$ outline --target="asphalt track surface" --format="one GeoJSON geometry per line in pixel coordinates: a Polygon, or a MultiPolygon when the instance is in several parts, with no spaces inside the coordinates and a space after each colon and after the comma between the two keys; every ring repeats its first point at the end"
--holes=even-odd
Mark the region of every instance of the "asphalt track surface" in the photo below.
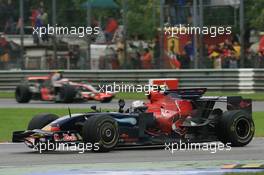
{"type": "Polygon", "coordinates": [[[136,162],[151,162],[174,161],[203,161],[214,160],[223,161],[234,160],[264,161],[264,138],[254,138],[252,142],[248,145],[244,147],[232,147],[231,150],[217,150],[216,153],[211,153],[215,151],[205,150],[180,150],[172,152],[171,150],[165,150],[164,147],[157,147],[151,148],[147,147],[129,148],[120,148],[107,153],[102,153],[86,152],[82,154],[77,151],[57,151],[42,153],[41,154],[27,147],[23,144],[0,144],[0,166],[16,166],[39,165],[69,164],[92,163],[113,163],[136,162]]]}
{"type": "Polygon", "coordinates": [[[233,148],[230,150],[219,150],[215,153],[210,153],[213,151],[195,150],[176,151],[173,153],[163,148],[135,148],[117,149],[108,153],[100,153],[86,152],[82,154],[75,151],[56,151],[44,153],[39,153],[28,148],[23,144],[0,144],[0,174],[35,174],[39,175],[46,174],[92,174],[121,174],[130,174],[140,174],[158,174],[200,174],[217,174],[221,174],[227,170],[220,169],[224,164],[243,163],[264,163],[264,138],[255,138],[248,146],[239,148],[233,148]]]}
{"type": "MultiPolygon", "coordinates": [[[[116,99],[109,103],[102,103],[95,101],[91,101],[80,103],[73,103],[69,104],[59,103],[50,102],[42,101],[31,101],[30,103],[22,104],[17,103],[14,99],[0,99],[0,108],[66,108],[70,107],[71,108],[78,108],[87,109],[94,105],[96,105],[99,109],[99,107],[103,109],[117,109],[118,107],[118,100],[116,99]]],[[[264,111],[264,102],[262,101],[256,101],[258,102],[253,102],[253,111],[264,111]]],[[[126,100],[126,107],[130,107],[132,102],[135,100],[126,100]]],[[[217,103],[217,107],[223,108],[224,109],[226,105],[225,103],[217,103]]]]}

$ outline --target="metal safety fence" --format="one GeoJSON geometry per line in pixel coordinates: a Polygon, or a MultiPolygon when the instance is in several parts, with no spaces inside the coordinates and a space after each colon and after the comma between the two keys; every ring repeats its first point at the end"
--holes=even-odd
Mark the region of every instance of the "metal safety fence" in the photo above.
{"type": "MultiPolygon", "coordinates": [[[[121,83],[128,84],[140,84],[140,85],[148,83],[149,79],[162,78],[178,78],[180,88],[192,88],[205,87],[212,91],[264,91],[264,70],[260,69],[237,69],[215,70],[211,69],[183,70],[171,70],[168,69],[164,70],[95,70],[68,70],[63,73],[65,78],[69,78],[70,80],[79,82],[84,81],[90,83],[94,85],[101,84],[121,83]]],[[[0,91],[13,91],[18,84],[25,78],[28,76],[35,76],[48,75],[52,71],[0,71],[0,91]]]]}

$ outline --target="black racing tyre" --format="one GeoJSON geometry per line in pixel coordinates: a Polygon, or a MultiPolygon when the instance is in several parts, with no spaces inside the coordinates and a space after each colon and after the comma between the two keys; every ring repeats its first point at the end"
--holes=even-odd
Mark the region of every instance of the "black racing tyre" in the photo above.
{"type": "Polygon", "coordinates": [[[227,143],[231,143],[231,146],[237,147],[241,147],[247,145],[253,138],[255,132],[255,128],[253,120],[246,112],[239,110],[234,110],[232,111],[228,111],[224,112],[222,116],[218,125],[217,130],[218,139],[222,142],[226,144],[227,143]]]}
{"type": "Polygon", "coordinates": [[[41,129],[50,123],[59,118],[60,117],[54,114],[39,114],[35,116],[31,119],[31,120],[28,125],[28,130],[41,129]]]}
{"type": "Polygon", "coordinates": [[[84,143],[89,143],[93,144],[93,149],[93,151],[98,152],[107,152],[112,150],[117,145],[119,138],[119,133],[117,121],[110,116],[104,115],[99,115],[97,116],[92,116],[87,119],[84,124],[83,128],[83,132],[82,134],[84,143]],[[96,143],[97,147],[94,146],[96,143]]]}
{"type": "Polygon", "coordinates": [[[70,103],[74,102],[74,99],[76,95],[76,91],[75,87],[74,87],[70,85],[65,85],[61,87],[59,92],[60,98],[60,100],[64,103],[70,103]]]}
{"type": "Polygon", "coordinates": [[[16,87],[15,94],[16,101],[19,103],[27,103],[31,100],[32,94],[30,91],[29,86],[27,85],[20,85],[16,87]]]}
{"type": "Polygon", "coordinates": [[[111,102],[113,97],[107,97],[109,98],[105,98],[100,101],[102,103],[107,103],[111,102]]]}

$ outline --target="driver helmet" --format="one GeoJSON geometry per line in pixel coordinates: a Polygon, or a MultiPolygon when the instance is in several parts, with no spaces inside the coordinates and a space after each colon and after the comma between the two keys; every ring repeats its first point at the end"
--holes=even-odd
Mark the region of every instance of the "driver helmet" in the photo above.
{"type": "Polygon", "coordinates": [[[144,101],[137,100],[137,101],[132,102],[132,108],[135,109],[140,107],[144,107],[145,105],[144,101]]]}

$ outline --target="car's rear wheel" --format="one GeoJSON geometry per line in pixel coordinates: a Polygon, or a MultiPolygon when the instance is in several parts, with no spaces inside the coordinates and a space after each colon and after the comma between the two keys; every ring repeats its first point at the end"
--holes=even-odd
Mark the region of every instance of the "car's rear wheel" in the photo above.
{"type": "Polygon", "coordinates": [[[231,143],[231,146],[241,147],[247,145],[252,139],[254,135],[255,129],[254,123],[252,117],[249,116],[246,112],[239,110],[232,110],[234,111],[230,111],[224,112],[222,117],[220,120],[218,128],[217,126],[218,139],[224,143],[231,143]]]}
{"type": "Polygon", "coordinates": [[[75,87],[74,87],[70,85],[65,85],[61,87],[59,92],[60,98],[60,100],[64,103],[71,103],[73,102],[76,95],[76,91],[75,87]]]}
{"type": "Polygon", "coordinates": [[[39,114],[35,116],[31,119],[31,120],[28,125],[28,130],[41,129],[50,123],[59,118],[60,117],[54,114],[39,114]]]}
{"type": "Polygon", "coordinates": [[[16,101],[19,103],[27,103],[31,100],[32,94],[30,91],[29,86],[27,85],[20,85],[16,87],[15,94],[16,101]]]}
{"type": "Polygon", "coordinates": [[[107,152],[113,149],[117,145],[119,137],[119,133],[117,121],[110,116],[104,115],[100,115],[98,116],[92,116],[87,119],[84,124],[83,129],[83,139],[84,143],[89,143],[93,144],[93,151],[98,152],[107,152]],[[94,145],[97,144],[97,146],[94,145]]]}

